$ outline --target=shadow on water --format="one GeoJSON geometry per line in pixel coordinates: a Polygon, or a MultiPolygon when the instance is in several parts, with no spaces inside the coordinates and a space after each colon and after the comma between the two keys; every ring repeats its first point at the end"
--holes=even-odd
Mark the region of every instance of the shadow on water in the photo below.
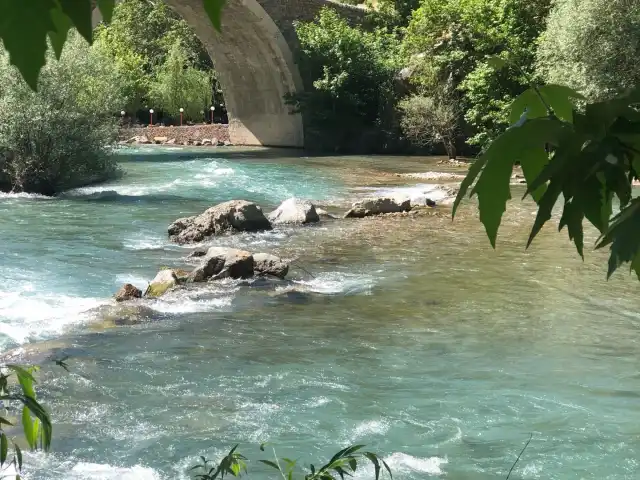
{"type": "Polygon", "coordinates": [[[280,160],[284,158],[299,158],[305,156],[303,150],[293,149],[265,148],[257,147],[210,148],[202,147],[174,147],[168,148],[161,146],[146,146],[141,148],[125,148],[116,152],[120,162],[179,162],[187,160],[214,158],[233,160],[280,160]]]}
{"type": "Polygon", "coordinates": [[[83,194],[60,194],[57,198],[74,201],[81,201],[101,203],[118,203],[127,204],[131,203],[140,204],[151,204],[181,201],[192,200],[190,198],[178,195],[160,193],[141,195],[131,195],[121,194],[114,190],[108,190],[83,194]]]}

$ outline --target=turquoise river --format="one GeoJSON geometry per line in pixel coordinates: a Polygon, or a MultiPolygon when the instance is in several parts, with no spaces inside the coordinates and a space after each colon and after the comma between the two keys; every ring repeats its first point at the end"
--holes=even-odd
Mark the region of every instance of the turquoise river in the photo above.
{"type": "MultiPolygon", "coordinates": [[[[554,220],[527,251],[523,248],[535,211],[516,188],[494,252],[486,239],[473,202],[465,205],[454,223],[445,208],[442,215],[325,221],[316,226],[277,228],[269,233],[220,237],[208,243],[276,253],[294,262],[288,286],[265,281],[225,282],[176,291],[157,300],[117,308],[110,297],[126,281],[144,288],[161,266],[182,266],[191,248],[169,244],[165,228],[173,220],[230,199],[256,200],[267,212],[292,195],[311,199],[334,213],[342,213],[354,199],[370,193],[427,188],[393,173],[438,170],[433,160],[417,158],[345,157],[304,158],[292,152],[234,149],[196,150],[141,148],[120,154],[125,177],[112,183],[75,190],[55,198],[0,194],[0,348],[5,360],[40,363],[39,399],[51,410],[54,426],[53,452],[26,454],[26,479],[185,480],[200,455],[217,460],[236,443],[249,460],[249,479],[277,479],[259,459],[270,459],[272,451],[260,452],[259,443],[268,442],[280,455],[316,465],[347,444],[362,443],[385,458],[398,480],[436,479],[461,480],[503,479],[531,434],[531,441],[510,479],[640,479],[640,283],[623,270],[606,282],[606,252],[587,251],[584,263],[554,220]],[[51,362],[68,355],[69,374],[51,362]]],[[[372,479],[372,467],[359,468],[355,479],[372,479]]],[[[588,230],[585,241],[592,246],[596,235],[588,230]]]]}

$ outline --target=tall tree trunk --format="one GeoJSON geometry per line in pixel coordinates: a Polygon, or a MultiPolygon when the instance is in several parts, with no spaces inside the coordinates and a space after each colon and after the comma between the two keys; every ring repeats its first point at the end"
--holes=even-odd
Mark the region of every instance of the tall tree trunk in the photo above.
{"type": "Polygon", "coordinates": [[[455,160],[457,156],[456,148],[454,143],[451,138],[447,137],[446,136],[443,140],[444,146],[447,154],[450,160],[455,160]]]}

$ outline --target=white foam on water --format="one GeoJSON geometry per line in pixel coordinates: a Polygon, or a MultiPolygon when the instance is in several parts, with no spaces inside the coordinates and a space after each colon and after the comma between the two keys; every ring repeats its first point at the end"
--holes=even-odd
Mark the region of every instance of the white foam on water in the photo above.
{"type": "Polygon", "coordinates": [[[414,472],[432,475],[442,475],[444,472],[441,466],[448,464],[448,459],[440,457],[417,457],[400,452],[396,452],[384,459],[391,469],[392,473],[404,474],[414,472]]]}
{"type": "Polygon", "coordinates": [[[237,281],[227,280],[218,282],[214,288],[208,284],[206,288],[193,290],[179,290],[170,292],[155,301],[148,304],[150,308],[159,312],[176,314],[185,313],[196,313],[216,311],[223,309],[231,305],[233,300],[233,294],[238,290],[237,281]]]}
{"type": "Polygon", "coordinates": [[[436,184],[419,184],[417,185],[400,187],[372,188],[371,191],[372,196],[378,197],[382,197],[386,196],[401,200],[411,199],[412,202],[425,203],[421,200],[428,198],[434,201],[441,201],[451,196],[443,186],[436,184]]]}
{"type": "Polygon", "coordinates": [[[122,286],[124,284],[131,284],[143,291],[146,289],[151,279],[145,277],[129,274],[121,274],[116,276],[114,284],[118,287],[122,286]]]}
{"type": "MultiPolygon", "coordinates": [[[[324,294],[371,294],[372,289],[376,283],[374,277],[364,274],[360,274],[333,272],[324,272],[319,274],[313,279],[293,282],[301,287],[300,290],[324,294]]],[[[278,287],[281,289],[286,287],[278,287]]]]}
{"type": "Polygon", "coordinates": [[[384,419],[378,420],[369,420],[362,422],[356,426],[351,434],[351,441],[365,437],[373,435],[382,435],[386,434],[390,427],[390,425],[388,421],[384,419]]]}
{"type": "Polygon", "coordinates": [[[144,235],[140,234],[130,238],[124,239],[122,243],[125,249],[132,250],[161,250],[168,246],[171,246],[168,240],[164,237],[153,235],[144,235]]]}
{"type": "Polygon", "coordinates": [[[26,284],[21,290],[6,292],[0,292],[0,335],[5,335],[18,344],[23,344],[29,340],[46,338],[61,333],[70,325],[83,322],[90,318],[88,311],[100,305],[108,303],[106,299],[89,298],[57,294],[34,294],[32,285],[26,284]]]}
{"type": "Polygon", "coordinates": [[[9,199],[43,199],[52,200],[52,197],[50,197],[43,195],[31,193],[23,193],[25,192],[17,193],[8,193],[0,192],[0,200],[9,199]]]}
{"type": "Polygon", "coordinates": [[[80,462],[72,467],[68,473],[67,479],[90,480],[161,480],[160,474],[151,468],[138,465],[126,468],[122,467],[117,467],[106,464],[101,464],[80,462]]]}

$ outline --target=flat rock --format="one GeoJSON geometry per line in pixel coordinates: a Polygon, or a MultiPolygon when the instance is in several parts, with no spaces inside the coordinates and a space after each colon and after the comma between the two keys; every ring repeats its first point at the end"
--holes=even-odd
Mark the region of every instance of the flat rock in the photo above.
{"type": "Polygon", "coordinates": [[[203,282],[211,280],[217,280],[225,278],[243,279],[252,277],[254,273],[254,259],[251,253],[246,251],[232,248],[222,247],[211,247],[207,252],[200,265],[194,269],[189,276],[188,282],[203,282]]]}
{"type": "Polygon", "coordinates": [[[266,253],[257,253],[253,255],[254,263],[254,273],[258,275],[269,275],[284,279],[289,272],[289,264],[278,257],[274,255],[266,253]]]}
{"type": "Polygon", "coordinates": [[[164,136],[157,136],[159,137],[154,137],[154,143],[158,144],[162,144],[167,142],[168,141],[168,137],[164,136]]]}
{"type": "Polygon", "coordinates": [[[320,219],[314,205],[307,201],[296,198],[291,198],[282,202],[278,208],[269,214],[268,218],[271,223],[276,224],[305,224],[318,222],[320,219]]]}
{"type": "Polygon", "coordinates": [[[398,199],[390,197],[381,197],[379,198],[369,198],[354,203],[349,211],[345,214],[345,218],[361,218],[369,216],[392,213],[405,212],[411,210],[411,203],[410,199],[398,199]]]}
{"type": "Polygon", "coordinates": [[[335,219],[340,218],[336,216],[321,208],[316,207],[316,212],[318,215],[320,219],[335,219]]]}
{"type": "Polygon", "coordinates": [[[271,224],[257,204],[242,200],[232,200],[215,206],[196,216],[178,219],[169,226],[168,231],[171,241],[182,244],[199,242],[209,237],[231,231],[244,231],[253,232],[273,229],[271,224]]]}
{"type": "Polygon", "coordinates": [[[141,298],[142,296],[142,291],[133,285],[131,284],[126,284],[114,295],[116,302],[121,302],[141,298]]]}

